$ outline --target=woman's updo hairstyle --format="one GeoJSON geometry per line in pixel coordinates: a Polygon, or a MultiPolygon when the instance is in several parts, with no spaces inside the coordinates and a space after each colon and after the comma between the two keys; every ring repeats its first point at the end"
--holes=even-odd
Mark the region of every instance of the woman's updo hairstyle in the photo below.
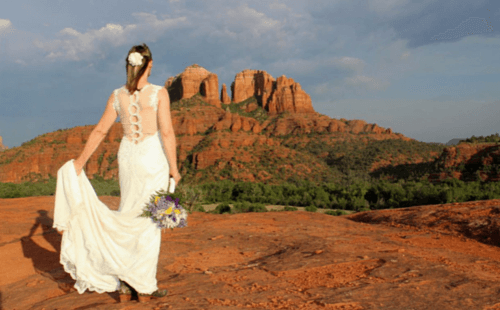
{"type": "Polygon", "coordinates": [[[145,72],[148,65],[151,60],[152,62],[152,55],[150,50],[148,46],[144,43],[141,45],[137,45],[132,47],[129,52],[125,60],[126,62],[127,82],[126,87],[131,95],[137,90],[137,84],[139,80],[145,72]],[[128,58],[130,54],[135,52],[140,53],[143,57],[142,65],[137,66],[133,66],[129,63],[128,58]]]}

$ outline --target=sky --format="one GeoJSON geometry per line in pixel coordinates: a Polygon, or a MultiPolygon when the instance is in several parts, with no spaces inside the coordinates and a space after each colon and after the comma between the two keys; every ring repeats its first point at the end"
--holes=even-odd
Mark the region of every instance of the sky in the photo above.
{"type": "Polygon", "coordinates": [[[0,13],[0,132],[4,145],[13,148],[42,134],[60,129],[99,123],[110,93],[125,84],[125,59],[130,48],[134,45],[145,43],[150,47],[154,61],[149,83],[163,85],[167,79],[180,73],[188,66],[195,63],[218,75],[220,91],[223,82],[229,87],[236,74],[246,69],[265,70],[275,78],[283,75],[294,78],[311,97],[314,109],[320,113],[336,119],[362,119],[419,141],[445,143],[452,139],[500,133],[500,62],[498,58],[500,45],[500,1],[496,0],[254,0],[133,0],[22,0],[3,3],[0,13]]]}

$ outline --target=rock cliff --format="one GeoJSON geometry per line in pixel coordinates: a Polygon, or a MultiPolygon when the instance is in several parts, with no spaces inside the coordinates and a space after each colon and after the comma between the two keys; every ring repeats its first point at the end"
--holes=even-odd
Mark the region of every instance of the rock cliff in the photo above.
{"type": "Polygon", "coordinates": [[[221,94],[219,98],[218,81],[218,76],[212,73],[196,64],[186,68],[182,73],[175,77],[169,77],[165,83],[165,86],[168,90],[172,101],[190,98],[199,92],[206,102],[217,107],[221,107],[221,103],[227,104],[234,103],[238,103],[253,97],[257,98],[257,105],[262,107],[271,115],[279,114],[283,112],[302,113],[316,113],[313,108],[310,96],[302,89],[299,83],[295,82],[292,78],[288,78],[284,75],[275,80],[272,76],[265,71],[259,70],[244,70],[236,75],[234,80],[231,85],[232,96],[230,100],[225,84],[222,85],[221,94]]]}
{"type": "Polygon", "coordinates": [[[232,98],[233,102],[240,102],[254,96],[256,97],[259,104],[261,106],[272,115],[287,111],[295,113],[315,113],[312,104],[310,96],[301,88],[300,84],[291,79],[283,75],[276,80],[269,74],[265,71],[257,70],[244,70],[236,75],[234,81],[231,86],[232,92],[232,98]]]}
{"type": "Polygon", "coordinates": [[[8,149],[8,147],[4,145],[3,144],[3,139],[0,135],[0,151],[2,151],[8,149]]]}
{"type": "Polygon", "coordinates": [[[194,63],[193,65],[186,67],[182,73],[175,77],[168,78],[165,85],[169,92],[170,99],[172,102],[193,97],[195,94],[200,93],[204,98],[206,102],[215,106],[220,107],[220,103],[218,87],[218,79],[217,75],[210,72],[204,68],[194,63]]]}
{"type": "Polygon", "coordinates": [[[497,171],[496,167],[500,167],[500,144],[496,143],[479,143],[475,144],[469,143],[462,143],[455,146],[446,147],[441,154],[436,160],[437,169],[442,172],[434,173],[429,176],[429,180],[433,182],[439,182],[451,178],[459,179],[465,181],[473,181],[477,180],[484,181],[500,181],[500,171],[497,171]]]}
{"type": "Polygon", "coordinates": [[[231,103],[231,100],[227,92],[226,84],[222,84],[221,97],[221,99],[220,99],[223,104],[227,104],[226,105],[231,103]]]}

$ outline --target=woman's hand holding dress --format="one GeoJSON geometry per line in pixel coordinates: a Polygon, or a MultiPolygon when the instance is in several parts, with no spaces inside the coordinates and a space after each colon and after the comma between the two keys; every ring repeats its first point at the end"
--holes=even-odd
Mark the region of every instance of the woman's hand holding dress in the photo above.
{"type": "Polygon", "coordinates": [[[76,159],[74,162],[74,164],[77,176],[80,175],[81,172],[83,168],[83,164],[82,166],[76,159]]]}

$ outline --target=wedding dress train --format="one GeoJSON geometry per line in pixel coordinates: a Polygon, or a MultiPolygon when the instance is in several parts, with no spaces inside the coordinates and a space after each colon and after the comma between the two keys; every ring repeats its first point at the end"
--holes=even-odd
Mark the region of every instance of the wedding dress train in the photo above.
{"type": "Polygon", "coordinates": [[[127,282],[140,293],[150,294],[158,289],[156,275],[161,239],[161,230],[150,218],[138,217],[153,193],[161,189],[167,190],[169,183],[169,167],[156,122],[156,115],[158,103],[157,94],[160,86],[150,84],[132,95],[123,87],[115,91],[114,107],[120,116],[125,135],[121,141],[118,153],[119,180],[121,195],[120,205],[117,211],[111,210],[99,200],[91,184],[83,171],[77,176],[73,159],[65,163],[58,171],[54,215],[54,227],[63,232],[61,247],[60,261],[66,271],[76,280],[75,287],[81,295],[86,289],[100,293],[117,291],[120,286],[120,279],[127,282]]]}

